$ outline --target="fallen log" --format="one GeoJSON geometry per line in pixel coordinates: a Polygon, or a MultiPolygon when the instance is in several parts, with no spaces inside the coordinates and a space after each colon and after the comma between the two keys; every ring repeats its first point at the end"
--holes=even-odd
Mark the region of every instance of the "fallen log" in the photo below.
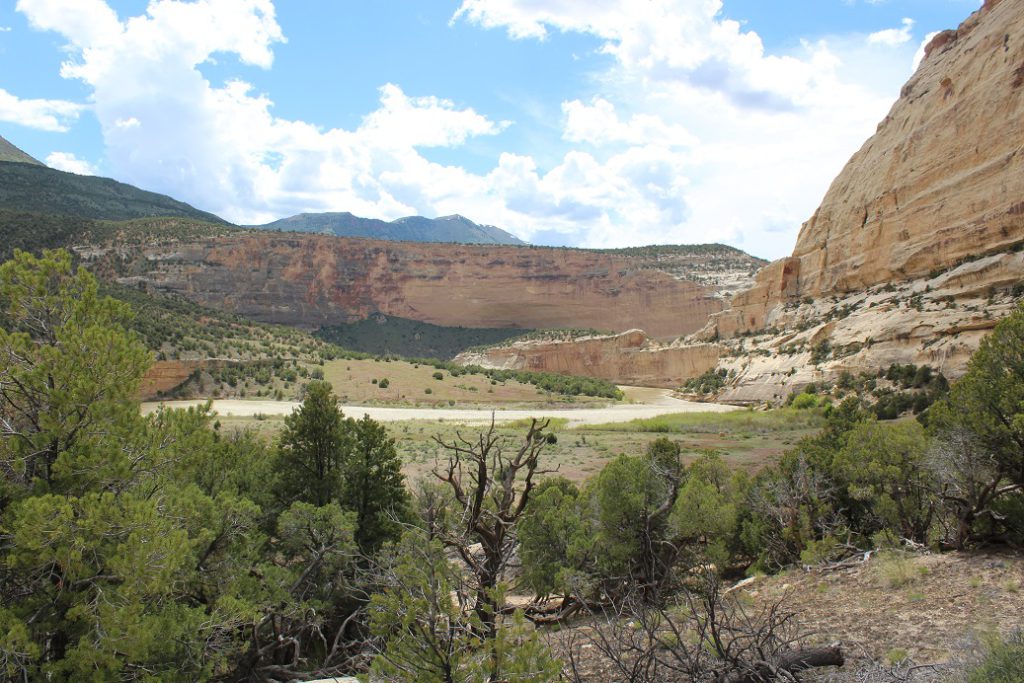
{"type": "Polygon", "coordinates": [[[718,683],[770,683],[777,680],[793,680],[793,674],[810,669],[831,666],[842,666],[845,661],[840,644],[834,644],[829,646],[796,650],[783,653],[773,662],[754,665],[750,670],[731,673],[719,678],[718,683]]]}

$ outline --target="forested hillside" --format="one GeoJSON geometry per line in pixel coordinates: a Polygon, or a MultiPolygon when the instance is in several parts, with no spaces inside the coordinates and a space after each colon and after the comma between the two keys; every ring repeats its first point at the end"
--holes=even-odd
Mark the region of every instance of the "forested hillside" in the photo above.
{"type": "Polygon", "coordinates": [[[93,219],[122,220],[141,217],[162,216],[184,217],[217,223],[225,223],[218,217],[163,195],[143,190],[111,179],[67,173],[39,165],[6,161],[0,161],[0,208],[17,211],[67,215],[93,219]]]}

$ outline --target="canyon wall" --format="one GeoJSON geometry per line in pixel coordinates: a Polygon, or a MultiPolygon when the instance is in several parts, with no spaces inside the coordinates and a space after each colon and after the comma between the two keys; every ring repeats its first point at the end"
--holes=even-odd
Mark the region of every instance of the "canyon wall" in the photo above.
{"type": "Polygon", "coordinates": [[[856,153],[830,187],[819,209],[803,226],[792,256],[762,270],[753,289],[734,298],[731,309],[718,317],[705,335],[726,337],[764,327],[770,311],[779,304],[832,295],[841,296],[880,284],[923,278],[979,256],[1004,251],[1024,241],[1024,0],[989,0],[956,30],[939,34],[928,46],[927,55],[874,135],[856,153]]]}
{"type": "Polygon", "coordinates": [[[962,375],[974,350],[998,321],[1019,307],[1024,291],[1024,137],[1024,0],[989,0],[956,30],[940,33],[928,46],[925,58],[872,138],[855,154],[831,186],[819,209],[802,228],[793,255],[762,268],[751,288],[734,296],[730,308],[714,316],[692,341],[718,340],[723,348],[722,366],[735,378],[720,398],[734,402],[776,401],[812,382],[831,382],[845,372],[874,372],[895,362],[934,366],[952,379],[962,375]]]}
{"type": "Polygon", "coordinates": [[[254,320],[312,328],[363,319],[375,312],[445,326],[535,328],[588,328],[618,332],[639,327],[656,338],[673,338],[696,331],[725,306],[714,290],[657,270],[638,267],[637,262],[613,253],[568,249],[404,243],[313,235],[265,233],[243,233],[160,244],[122,242],[114,248],[79,250],[103,272],[114,272],[122,283],[179,294],[197,303],[243,315],[254,320]]]}
{"type": "Polygon", "coordinates": [[[485,367],[561,373],[602,378],[619,384],[654,387],[676,388],[692,377],[698,376],[717,365],[721,349],[715,344],[691,345],[663,345],[651,340],[642,330],[631,330],[620,335],[600,336],[564,341],[535,340],[514,342],[510,344],[462,354],[454,360],[459,363],[481,365],[485,367]]]}

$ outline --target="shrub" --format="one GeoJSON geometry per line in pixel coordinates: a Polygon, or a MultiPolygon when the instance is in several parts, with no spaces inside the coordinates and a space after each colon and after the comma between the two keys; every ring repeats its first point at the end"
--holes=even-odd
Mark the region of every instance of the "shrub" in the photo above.
{"type": "Polygon", "coordinates": [[[1024,633],[1018,631],[1005,641],[999,641],[989,645],[982,661],[969,670],[967,679],[968,683],[1014,683],[1024,680],[1024,633]]]}
{"type": "Polygon", "coordinates": [[[437,371],[432,374],[433,379],[438,380],[443,380],[444,376],[442,372],[441,371],[437,371]]]}
{"type": "Polygon", "coordinates": [[[906,554],[898,551],[883,551],[876,555],[874,574],[879,583],[888,588],[903,588],[913,583],[921,574],[912,561],[906,554]]]}
{"type": "Polygon", "coordinates": [[[389,384],[390,384],[388,378],[383,378],[385,379],[381,379],[378,383],[378,387],[381,389],[385,389],[388,388],[389,384]]]}
{"type": "Polygon", "coordinates": [[[818,406],[818,399],[814,394],[804,393],[795,397],[792,403],[792,407],[799,410],[811,409],[818,406]]]}

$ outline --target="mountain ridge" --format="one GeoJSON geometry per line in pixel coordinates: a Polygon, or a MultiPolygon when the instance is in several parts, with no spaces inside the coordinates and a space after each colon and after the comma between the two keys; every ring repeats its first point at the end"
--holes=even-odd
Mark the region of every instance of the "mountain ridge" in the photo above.
{"type": "Polygon", "coordinates": [[[151,217],[168,217],[191,218],[212,223],[227,224],[224,219],[163,194],[147,191],[112,179],[74,174],[24,162],[0,161],[0,209],[45,214],[71,215],[96,220],[126,220],[151,217]]]}
{"type": "Polygon", "coordinates": [[[46,165],[28,154],[0,135],[0,161],[5,162],[22,163],[41,166],[46,165]]]}
{"type": "Polygon", "coordinates": [[[359,217],[349,212],[332,212],[312,213],[306,212],[261,225],[247,226],[259,229],[326,234],[342,237],[357,237],[398,241],[512,245],[525,245],[526,243],[510,233],[494,226],[478,224],[459,214],[438,217],[433,219],[420,216],[403,217],[390,222],[379,219],[359,217]]]}

